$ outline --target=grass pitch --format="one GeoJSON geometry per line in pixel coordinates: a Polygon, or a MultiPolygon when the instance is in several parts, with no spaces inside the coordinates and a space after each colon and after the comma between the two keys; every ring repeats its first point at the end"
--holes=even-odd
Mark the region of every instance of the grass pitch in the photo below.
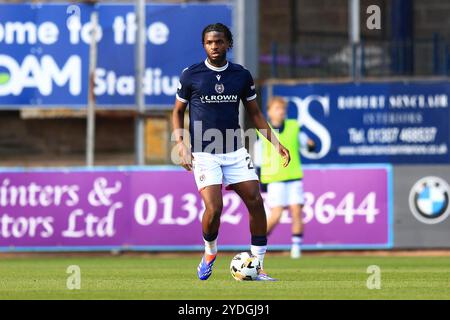
{"type": "Polygon", "coordinates": [[[0,257],[0,299],[206,299],[344,299],[450,299],[450,257],[378,257],[358,256],[340,257],[306,256],[299,260],[293,260],[285,256],[266,256],[265,266],[270,275],[279,279],[279,282],[237,282],[231,276],[229,271],[230,255],[219,255],[215,265],[213,274],[208,281],[199,281],[196,276],[196,268],[201,256],[162,257],[157,255],[139,256],[110,256],[102,257],[94,256],[66,257],[62,256],[0,257]],[[81,270],[81,290],[69,290],[66,285],[69,275],[66,271],[69,265],[78,265],[81,270]],[[369,290],[366,285],[368,277],[367,268],[371,265],[377,265],[381,271],[381,288],[369,290]]]}

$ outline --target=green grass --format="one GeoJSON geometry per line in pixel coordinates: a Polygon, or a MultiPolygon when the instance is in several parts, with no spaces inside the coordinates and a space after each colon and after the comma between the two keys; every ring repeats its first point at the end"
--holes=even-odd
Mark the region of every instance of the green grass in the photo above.
{"type": "Polygon", "coordinates": [[[299,260],[295,260],[282,256],[270,256],[266,258],[265,266],[269,274],[281,280],[275,283],[259,282],[238,282],[231,278],[228,268],[232,256],[224,255],[218,257],[212,277],[207,281],[199,281],[196,277],[196,267],[200,258],[195,256],[172,258],[164,258],[157,256],[125,256],[103,257],[60,257],[0,258],[0,299],[231,299],[235,300],[242,299],[450,299],[450,257],[328,257],[306,256],[299,260]],[[67,290],[66,283],[68,276],[66,270],[69,265],[78,265],[81,269],[81,290],[67,290]],[[381,269],[381,289],[370,290],[365,286],[369,276],[366,272],[369,265],[378,265],[381,269]]]}

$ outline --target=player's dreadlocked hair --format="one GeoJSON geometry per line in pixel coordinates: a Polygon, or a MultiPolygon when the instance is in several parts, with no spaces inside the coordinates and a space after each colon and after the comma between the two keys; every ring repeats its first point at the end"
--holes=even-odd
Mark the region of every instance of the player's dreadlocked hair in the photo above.
{"type": "Polygon", "coordinates": [[[230,45],[229,44],[229,48],[230,50],[233,46],[233,36],[229,28],[225,25],[221,23],[214,23],[216,24],[211,24],[207,26],[203,29],[202,36],[202,44],[203,46],[205,35],[206,33],[214,31],[215,32],[219,32],[224,33],[224,34],[230,45]]]}

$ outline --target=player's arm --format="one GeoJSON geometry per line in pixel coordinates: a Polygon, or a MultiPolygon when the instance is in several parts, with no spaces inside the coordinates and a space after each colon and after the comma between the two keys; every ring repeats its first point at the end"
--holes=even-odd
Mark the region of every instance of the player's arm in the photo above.
{"type": "Polygon", "coordinates": [[[248,101],[244,101],[244,105],[249,116],[253,122],[255,126],[263,136],[271,142],[278,151],[284,160],[283,166],[286,168],[290,161],[290,156],[289,152],[279,141],[268,124],[257,103],[255,99],[248,101]]]}
{"type": "Polygon", "coordinates": [[[192,169],[192,156],[190,151],[184,142],[184,117],[185,111],[187,107],[187,103],[181,101],[176,99],[175,105],[173,109],[172,116],[173,133],[181,163],[181,164],[186,170],[191,171],[192,169]]]}
{"type": "Polygon", "coordinates": [[[307,135],[307,134],[301,131],[299,134],[299,143],[301,148],[305,148],[310,152],[314,152],[316,147],[316,145],[314,141],[310,138],[307,135]]]}

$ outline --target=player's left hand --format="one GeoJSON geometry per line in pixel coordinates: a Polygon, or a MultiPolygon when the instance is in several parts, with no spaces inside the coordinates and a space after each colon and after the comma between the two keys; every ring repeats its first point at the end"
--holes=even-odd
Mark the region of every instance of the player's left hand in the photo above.
{"type": "Polygon", "coordinates": [[[289,150],[282,145],[280,143],[278,150],[281,156],[284,160],[283,165],[285,167],[287,167],[291,160],[289,150]]]}
{"type": "Polygon", "coordinates": [[[307,144],[307,148],[309,152],[314,152],[316,148],[316,144],[315,143],[312,139],[308,139],[307,144]]]}

